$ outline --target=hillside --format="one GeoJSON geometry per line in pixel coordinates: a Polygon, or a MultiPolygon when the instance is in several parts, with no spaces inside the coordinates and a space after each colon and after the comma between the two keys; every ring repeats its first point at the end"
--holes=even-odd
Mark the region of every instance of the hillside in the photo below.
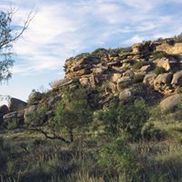
{"type": "Polygon", "coordinates": [[[91,53],[84,53],[66,60],[64,68],[65,74],[64,79],[53,81],[51,84],[52,89],[46,92],[33,91],[30,95],[27,103],[12,97],[8,106],[0,106],[0,135],[3,139],[0,143],[0,165],[6,163],[3,173],[0,166],[0,175],[4,181],[12,180],[29,181],[94,181],[102,182],[113,181],[137,181],[150,182],[154,181],[169,182],[173,181],[177,182],[182,180],[182,162],[181,158],[182,154],[182,114],[181,110],[182,106],[182,40],[181,36],[171,38],[154,40],[135,44],[128,48],[108,49],[100,48],[91,53]],[[24,167],[29,164],[25,171],[24,167]],[[7,148],[6,143],[10,144],[7,148]],[[24,155],[24,159],[20,158],[24,155]]]}

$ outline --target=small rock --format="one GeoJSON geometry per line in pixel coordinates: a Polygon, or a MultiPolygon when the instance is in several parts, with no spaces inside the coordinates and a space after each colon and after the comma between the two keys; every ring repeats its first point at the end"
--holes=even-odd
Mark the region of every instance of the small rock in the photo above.
{"type": "Polygon", "coordinates": [[[142,66],[140,70],[140,71],[145,72],[147,72],[151,70],[151,65],[144,65],[146,66],[142,66]]]}
{"type": "Polygon", "coordinates": [[[130,77],[126,76],[121,78],[117,81],[117,89],[118,91],[122,91],[123,89],[128,87],[132,82],[132,79],[130,77]]]}
{"type": "Polygon", "coordinates": [[[114,73],[111,78],[112,83],[113,82],[117,82],[121,77],[121,74],[119,73],[114,73]]]}

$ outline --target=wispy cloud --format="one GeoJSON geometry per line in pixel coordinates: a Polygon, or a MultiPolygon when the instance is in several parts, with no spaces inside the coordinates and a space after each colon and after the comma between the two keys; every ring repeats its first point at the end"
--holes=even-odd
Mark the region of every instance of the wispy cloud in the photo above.
{"type": "MultiPolygon", "coordinates": [[[[64,0],[60,1],[56,0],[51,1],[33,0],[30,2],[26,2],[22,0],[12,0],[8,2],[18,8],[15,18],[16,25],[21,25],[24,18],[26,18],[26,14],[34,7],[36,9],[37,13],[24,35],[14,46],[14,50],[17,54],[16,58],[17,61],[13,70],[14,74],[27,73],[31,74],[36,71],[51,70],[63,65],[66,58],[84,51],[89,51],[101,46],[104,47],[117,47],[117,45],[124,45],[151,38],[155,38],[159,36],[165,36],[179,33],[181,31],[179,27],[181,20],[176,18],[177,14],[169,14],[161,9],[165,4],[182,3],[178,0],[168,0],[164,2],[163,0],[155,0],[151,1],[141,0],[97,0],[93,1],[75,0],[76,1],[64,0]]],[[[8,6],[7,1],[2,1],[1,9],[8,6]]]]}

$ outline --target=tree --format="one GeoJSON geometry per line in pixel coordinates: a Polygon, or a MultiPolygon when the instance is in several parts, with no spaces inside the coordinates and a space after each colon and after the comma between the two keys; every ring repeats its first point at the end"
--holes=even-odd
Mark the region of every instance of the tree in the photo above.
{"type": "Polygon", "coordinates": [[[29,113],[28,120],[28,126],[30,130],[39,132],[43,134],[46,138],[51,139],[57,139],[69,144],[70,143],[74,141],[74,131],[81,132],[92,120],[92,111],[87,102],[87,94],[85,89],[81,88],[76,88],[73,90],[68,89],[70,88],[66,88],[62,93],[62,97],[60,102],[56,105],[53,116],[49,118],[47,122],[43,121],[47,116],[46,117],[47,110],[43,107],[44,108],[39,107],[36,111],[29,113]]]}
{"type": "Polygon", "coordinates": [[[10,69],[13,65],[14,61],[12,57],[13,54],[11,50],[12,50],[13,44],[18,38],[20,38],[23,33],[27,28],[29,24],[33,17],[32,14],[32,12],[30,12],[23,26],[20,31],[15,31],[15,30],[12,24],[13,14],[14,14],[13,10],[12,10],[8,12],[2,11],[0,11],[0,81],[7,80],[11,77],[12,73],[11,75],[10,69]]]}
{"type": "Polygon", "coordinates": [[[57,105],[55,114],[54,121],[52,127],[54,130],[55,131],[60,129],[61,128],[66,130],[69,136],[70,140],[70,142],[73,142],[74,138],[73,134],[73,130],[85,128],[83,127],[85,126],[92,121],[92,112],[87,102],[87,97],[86,90],[82,88],[78,88],[73,92],[72,90],[66,89],[63,94],[61,102],[57,105]]]}

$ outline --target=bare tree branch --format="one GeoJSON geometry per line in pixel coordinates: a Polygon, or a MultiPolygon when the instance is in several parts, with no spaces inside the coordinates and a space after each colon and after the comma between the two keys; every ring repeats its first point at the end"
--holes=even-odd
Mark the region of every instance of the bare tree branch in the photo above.
{"type": "Polygon", "coordinates": [[[28,130],[32,131],[39,132],[45,136],[47,138],[53,140],[57,139],[62,141],[67,144],[70,144],[72,142],[68,140],[67,140],[61,136],[57,135],[54,133],[51,135],[42,129],[40,128],[31,128],[28,130]]]}

